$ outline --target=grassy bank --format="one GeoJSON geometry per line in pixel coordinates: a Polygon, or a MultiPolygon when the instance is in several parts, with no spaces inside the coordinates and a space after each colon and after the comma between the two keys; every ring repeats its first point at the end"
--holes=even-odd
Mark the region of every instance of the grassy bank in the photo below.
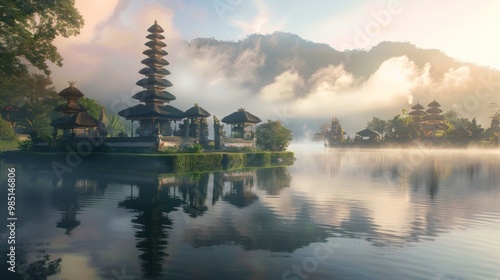
{"type": "Polygon", "coordinates": [[[13,141],[6,141],[0,140],[0,152],[15,150],[17,150],[18,142],[17,140],[13,141]]]}
{"type": "Polygon", "coordinates": [[[57,152],[8,151],[1,154],[1,157],[10,162],[25,162],[47,164],[61,168],[77,168],[80,166],[90,166],[104,169],[122,167],[133,168],[137,170],[154,170],[166,172],[180,173],[214,171],[236,169],[248,167],[255,167],[279,165],[288,165],[293,164],[294,158],[294,153],[289,151],[281,152],[222,152],[200,153],[155,154],[115,153],[103,153],[95,152],[88,154],[73,152],[69,153],[57,152]]]}

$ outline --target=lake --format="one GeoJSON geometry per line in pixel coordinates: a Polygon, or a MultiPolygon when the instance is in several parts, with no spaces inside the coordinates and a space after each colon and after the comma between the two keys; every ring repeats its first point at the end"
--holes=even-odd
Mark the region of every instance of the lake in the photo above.
{"type": "MultiPolygon", "coordinates": [[[[6,185],[9,167],[16,168],[16,260],[30,263],[47,257],[49,261],[61,258],[60,272],[47,279],[256,279],[500,279],[500,150],[454,150],[326,149],[316,146],[293,146],[297,160],[293,166],[191,174],[138,173],[131,169],[110,168],[98,170],[76,168],[58,177],[49,166],[0,162],[0,180],[6,185]]],[[[0,229],[3,266],[5,266],[6,240],[10,233],[3,225],[0,229]]],[[[7,221],[6,187],[0,190],[3,202],[0,219],[7,221]]]]}

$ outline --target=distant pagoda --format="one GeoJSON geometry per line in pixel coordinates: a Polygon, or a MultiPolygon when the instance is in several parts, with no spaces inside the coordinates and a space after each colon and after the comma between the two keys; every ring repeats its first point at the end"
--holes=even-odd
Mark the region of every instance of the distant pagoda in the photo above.
{"type": "Polygon", "coordinates": [[[121,116],[132,122],[132,135],[134,134],[133,129],[133,122],[138,121],[140,125],[137,130],[138,136],[150,136],[158,133],[166,135],[172,135],[172,131],[170,122],[180,120],[184,118],[183,112],[175,107],[163,104],[176,99],[174,95],[165,90],[167,87],[171,87],[172,83],[163,77],[171,73],[167,70],[163,68],[169,64],[163,57],[169,54],[163,49],[167,45],[160,40],[166,39],[161,33],[165,31],[155,22],[147,31],[151,33],[145,37],[150,40],[144,44],[149,48],[142,53],[149,57],[140,62],[146,66],[138,72],[146,77],[140,80],[136,84],[143,87],[143,91],[137,93],[132,97],[143,103],[123,110],[118,113],[121,116]]]}

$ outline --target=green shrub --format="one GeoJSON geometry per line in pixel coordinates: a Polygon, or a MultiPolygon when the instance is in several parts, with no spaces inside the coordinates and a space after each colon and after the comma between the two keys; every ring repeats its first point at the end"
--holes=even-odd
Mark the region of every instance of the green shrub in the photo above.
{"type": "Polygon", "coordinates": [[[16,137],[14,130],[9,123],[0,117],[0,140],[9,141],[14,140],[16,137]]]}
{"type": "Polygon", "coordinates": [[[18,149],[25,151],[29,151],[33,150],[33,143],[30,139],[26,139],[18,142],[18,149]]]}
{"type": "Polygon", "coordinates": [[[222,168],[221,164],[223,159],[223,155],[214,153],[207,154],[203,154],[178,154],[173,156],[173,166],[175,172],[192,172],[194,171],[199,172],[217,170],[222,168]]]}
{"type": "Polygon", "coordinates": [[[181,152],[184,153],[199,153],[203,152],[203,146],[200,144],[194,144],[192,145],[186,146],[181,149],[181,152]]]}
{"type": "Polygon", "coordinates": [[[159,153],[164,154],[172,154],[177,153],[181,150],[179,146],[168,146],[164,148],[162,148],[159,152],[159,153]]]}

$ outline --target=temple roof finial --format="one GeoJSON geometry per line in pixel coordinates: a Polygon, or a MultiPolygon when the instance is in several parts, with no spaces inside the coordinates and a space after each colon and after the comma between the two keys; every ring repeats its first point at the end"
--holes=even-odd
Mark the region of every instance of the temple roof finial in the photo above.
{"type": "Polygon", "coordinates": [[[157,24],[157,20],[156,21],[155,19],[154,24],[157,24]]]}
{"type": "Polygon", "coordinates": [[[76,81],[68,81],[70,87],[74,87],[74,86],[76,83],[76,81]]]}

